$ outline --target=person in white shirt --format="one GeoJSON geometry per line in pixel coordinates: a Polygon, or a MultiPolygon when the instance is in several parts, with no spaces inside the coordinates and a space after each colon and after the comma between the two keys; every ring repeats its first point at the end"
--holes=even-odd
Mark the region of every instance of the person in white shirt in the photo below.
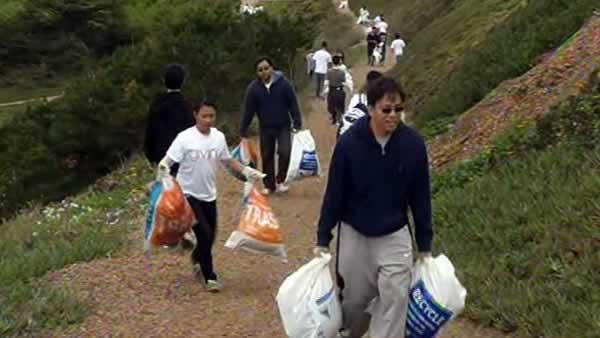
{"type": "Polygon", "coordinates": [[[216,169],[219,162],[240,173],[250,181],[260,180],[264,175],[260,172],[250,167],[246,167],[231,157],[224,134],[214,127],[216,116],[216,106],[214,102],[206,99],[193,108],[196,125],[179,133],[167,151],[166,155],[159,163],[159,171],[168,172],[169,168],[176,163],[180,164],[176,178],[182,189],[196,217],[197,223],[192,227],[196,236],[197,244],[191,255],[195,277],[205,285],[207,291],[218,292],[222,286],[218,279],[213,267],[212,247],[215,240],[217,228],[217,206],[216,169]]]}
{"type": "Polygon", "coordinates": [[[367,73],[366,78],[366,83],[360,91],[360,92],[352,96],[344,114],[340,120],[337,135],[337,139],[354,124],[359,119],[368,114],[367,96],[366,93],[367,87],[375,81],[383,76],[381,72],[373,70],[367,73]]]}
{"type": "Polygon", "coordinates": [[[379,29],[380,33],[387,33],[387,30],[389,26],[388,24],[383,17],[382,15],[380,18],[380,20],[376,25],[377,28],[379,29]]]}
{"type": "Polygon", "coordinates": [[[399,33],[395,33],[395,35],[394,39],[391,44],[390,47],[394,52],[397,64],[399,63],[401,58],[403,54],[404,49],[406,46],[405,42],[401,38],[399,33]]]}
{"type": "Polygon", "coordinates": [[[360,25],[365,24],[369,24],[369,18],[370,14],[366,6],[363,5],[360,9],[359,12],[359,17],[357,21],[357,24],[360,25]]]}
{"type": "Polygon", "coordinates": [[[322,98],[321,94],[323,93],[324,83],[329,65],[332,61],[332,56],[327,50],[327,42],[323,40],[321,49],[314,53],[313,58],[315,62],[315,67],[314,72],[316,87],[316,97],[322,98]]]}

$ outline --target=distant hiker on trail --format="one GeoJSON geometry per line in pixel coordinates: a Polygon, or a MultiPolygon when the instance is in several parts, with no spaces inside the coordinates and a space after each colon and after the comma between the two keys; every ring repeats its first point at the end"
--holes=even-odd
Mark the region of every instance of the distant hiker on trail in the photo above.
{"type": "Polygon", "coordinates": [[[313,58],[314,54],[312,52],[306,55],[306,67],[307,74],[309,78],[312,78],[314,73],[315,67],[315,62],[313,58]]]}
{"type": "MultiPolygon", "coordinates": [[[[166,88],[166,92],[160,94],[155,97],[150,106],[145,134],[144,151],[149,162],[154,166],[163,158],[178,133],[194,125],[195,124],[191,106],[186,100],[181,93],[181,89],[185,80],[186,75],[184,67],[178,64],[170,64],[165,69],[163,81],[166,88]]],[[[171,173],[174,177],[177,173],[177,166],[174,166],[171,173]]]]}
{"type": "Polygon", "coordinates": [[[396,64],[400,63],[404,50],[406,46],[405,42],[401,38],[399,33],[395,33],[394,38],[394,39],[391,44],[390,47],[394,52],[396,61],[396,64]]]}
{"type": "Polygon", "coordinates": [[[167,170],[177,163],[181,166],[176,178],[196,216],[197,223],[192,227],[197,239],[197,244],[191,255],[191,259],[195,276],[205,287],[207,291],[218,292],[222,287],[214,270],[212,250],[217,230],[217,196],[216,177],[217,163],[219,162],[240,173],[250,180],[258,180],[262,177],[262,173],[250,167],[246,167],[231,157],[224,134],[214,127],[217,107],[213,101],[205,99],[194,107],[195,126],[189,128],[179,133],[168,150],[166,156],[159,162],[159,170],[167,170]]]}
{"type": "Polygon", "coordinates": [[[366,6],[363,5],[360,9],[359,12],[359,16],[357,22],[358,25],[369,24],[369,18],[370,14],[366,6]]]}
{"type": "Polygon", "coordinates": [[[379,32],[379,40],[381,48],[381,59],[380,63],[384,65],[386,58],[387,36],[388,23],[384,21],[386,20],[382,14],[380,17],[380,22],[376,24],[376,26],[379,32]]]}
{"type": "Polygon", "coordinates": [[[370,337],[404,337],[413,257],[413,252],[408,215],[409,208],[415,224],[415,236],[418,247],[418,259],[429,257],[433,235],[429,167],[425,141],[417,132],[400,122],[400,114],[404,108],[405,95],[400,85],[394,79],[383,77],[372,83],[367,90],[369,116],[361,119],[338,140],[331,159],[328,182],[322,206],[317,235],[317,245],[314,249],[315,256],[329,251],[333,228],[338,226],[337,244],[338,256],[338,284],[341,290],[343,318],[342,337],[360,338],[368,329],[370,337]],[[369,306],[369,315],[365,312],[369,306]]]}
{"type": "Polygon", "coordinates": [[[274,71],[272,61],[266,57],[261,57],[255,64],[258,78],[250,83],[246,92],[244,110],[241,123],[240,134],[242,138],[246,138],[250,124],[256,113],[258,118],[260,133],[260,144],[263,170],[265,174],[263,194],[267,195],[273,192],[285,192],[289,190],[288,186],[284,184],[289,164],[291,149],[291,129],[298,130],[302,128],[302,120],[295,91],[281,71],[274,71]],[[278,173],[275,173],[275,150],[278,154],[278,173]]]}
{"type": "MultiPolygon", "coordinates": [[[[345,82],[344,86],[348,91],[347,96],[352,95],[354,88],[354,84],[352,75],[349,70],[344,61],[345,57],[344,52],[340,50],[335,52],[332,58],[336,56],[336,55],[340,57],[340,65],[337,67],[345,72],[345,82]]],[[[324,90],[323,95],[326,96],[329,92],[329,83],[326,77],[324,84],[324,90]]]]}
{"type": "Polygon", "coordinates": [[[368,65],[373,66],[374,64],[373,52],[377,46],[379,42],[379,34],[378,30],[374,25],[367,35],[366,39],[367,41],[367,47],[368,65]]]}
{"type": "Polygon", "coordinates": [[[332,63],[332,58],[331,54],[327,50],[327,42],[323,40],[322,44],[322,48],[313,54],[313,59],[315,63],[315,71],[314,69],[316,92],[316,97],[320,98],[323,91],[325,78],[329,67],[329,64],[332,63]]]}
{"type": "Polygon", "coordinates": [[[350,100],[347,108],[344,114],[340,120],[338,131],[338,138],[344,133],[358,120],[368,114],[367,98],[366,91],[369,85],[373,83],[376,80],[383,76],[381,72],[373,70],[367,73],[365,85],[363,87],[360,92],[352,96],[350,100]]]}
{"type": "Polygon", "coordinates": [[[333,57],[333,67],[328,70],[327,77],[328,92],[327,101],[328,112],[331,114],[331,123],[336,124],[344,109],[346,95],[344,89],[346,85],[346,71],[341,66],[341,58],[338,54],[333,57]]]}

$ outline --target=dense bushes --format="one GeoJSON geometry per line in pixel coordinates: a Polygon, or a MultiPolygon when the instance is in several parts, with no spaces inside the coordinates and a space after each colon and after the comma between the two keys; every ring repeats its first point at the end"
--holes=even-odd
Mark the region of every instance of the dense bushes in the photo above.
{"type": "Polygon", "coordinates": [[[266,14],[245,17],[237,14],[238,2],[228,0],[215,3],[199,2],[178,16],[168,15],[169,7],[156,19],[156,34],[150,35],[132,47],[118,48],[110,58],[87,70],[84,75],[70,85],[63,100],[59,104],[39,107],[24,113],[0,129],[0,156],[4,159],[0,165],[0,191],[6,195],[0,201],[0,216],[5,215],[32,198],[42,195],[42,199],[51,197],[48,193],[57,191],[56,186],[71,187],[70,191],[58,190],[66,194],[113,168],[122,159],[130,155],[141,144],[149,100],[155,93],[162,90],[161,74],[164,64],[178,62],[187,66],[190,76],[185,88],[187,96],[197,98],[206,92],[218,99],[221,113],[219,118],[226,130],[237,130],[237,120],[231,125],[224,124],[240,106],[246,85],[254,76],[254,61],[258,55],[267,54],[274,58],[276,65],[292,65],[298,49],[310,45],[314,37],[314,18],[273,17],[266,14]]]}
{"type": "Polygon", "coordinates": [[[12,18],[6,18],[0,28],[0,63],[0,72],[6,72],[18,66],[36,65],[43,64],[53,72],[68,70],[72,71],[74,67],[81,64],[81,60],[91,56],[96,57],[110,54],[119,46],[129,42],[131,30],[126,19],[125,9],[122,1],[106,0],[27,0],[20,4],[21,8],[12,18]]]}

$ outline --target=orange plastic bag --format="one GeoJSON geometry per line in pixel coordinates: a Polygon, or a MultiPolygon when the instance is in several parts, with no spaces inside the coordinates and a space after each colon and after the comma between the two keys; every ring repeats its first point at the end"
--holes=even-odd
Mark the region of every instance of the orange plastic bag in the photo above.
{"type": "Polygon", "coordinates": [[[160,246],[178,243],[192,227],[196,220],[193,210],[186,199],[180,186],[176,180],[168,174],[164,175],[159,174],[159,178],[154,183],[151,189],[150,196],[150,205],[146,222],[144,240],[144,250],[147,251],[153,246],[160,246]]]}
{"type": "Polygon", "coordinates": [[[269,205],[266,197],[259,193],[257,189],[250,183],[246,183],[244,188],[245,192],[244,196],[244,208],[240,218],[238,229],[232,233],[224,246],[232,249],[239,248],[253,252],[264,253],[281,258],[285,263],[287,260],[287,256],[279,223],[269,205]]]}

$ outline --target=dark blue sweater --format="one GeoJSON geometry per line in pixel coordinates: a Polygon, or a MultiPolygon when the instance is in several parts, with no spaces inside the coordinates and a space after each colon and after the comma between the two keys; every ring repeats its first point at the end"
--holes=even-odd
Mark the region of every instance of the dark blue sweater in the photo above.
{"type": "Polygon", "coordinates": [[[415,226],[418,249],[422,252],[431,251],[432,223],[429,168],[425,141],[416,131],[402,124],[392,135],[383,149],[376,139],[370,127],[370,118],[366,116],[357,121],[347,132],[342,135],[335,148],[330,165],[328,182],[318,227],[318,246],[328,246],[332,238],[332,229],[342,220],[367,237],[383,236],[395,232],[408,224],[407,208],[411,209],[415,226]]]}
{"type": "Polygon", "coordinates": [[[258,116],[259,124],[260,128],[275,129],[294,127],[296,129],[301,129],[302,125],[301,116],[296,95],[290,83],[280,71],[273,72],[273,80],[269,90],[268,90],[261,80],[256,79],[248,86],[245,99],[245,105],[239,134],[243,137],[247,136],[247,130],[255,114],[258,116]]]}

